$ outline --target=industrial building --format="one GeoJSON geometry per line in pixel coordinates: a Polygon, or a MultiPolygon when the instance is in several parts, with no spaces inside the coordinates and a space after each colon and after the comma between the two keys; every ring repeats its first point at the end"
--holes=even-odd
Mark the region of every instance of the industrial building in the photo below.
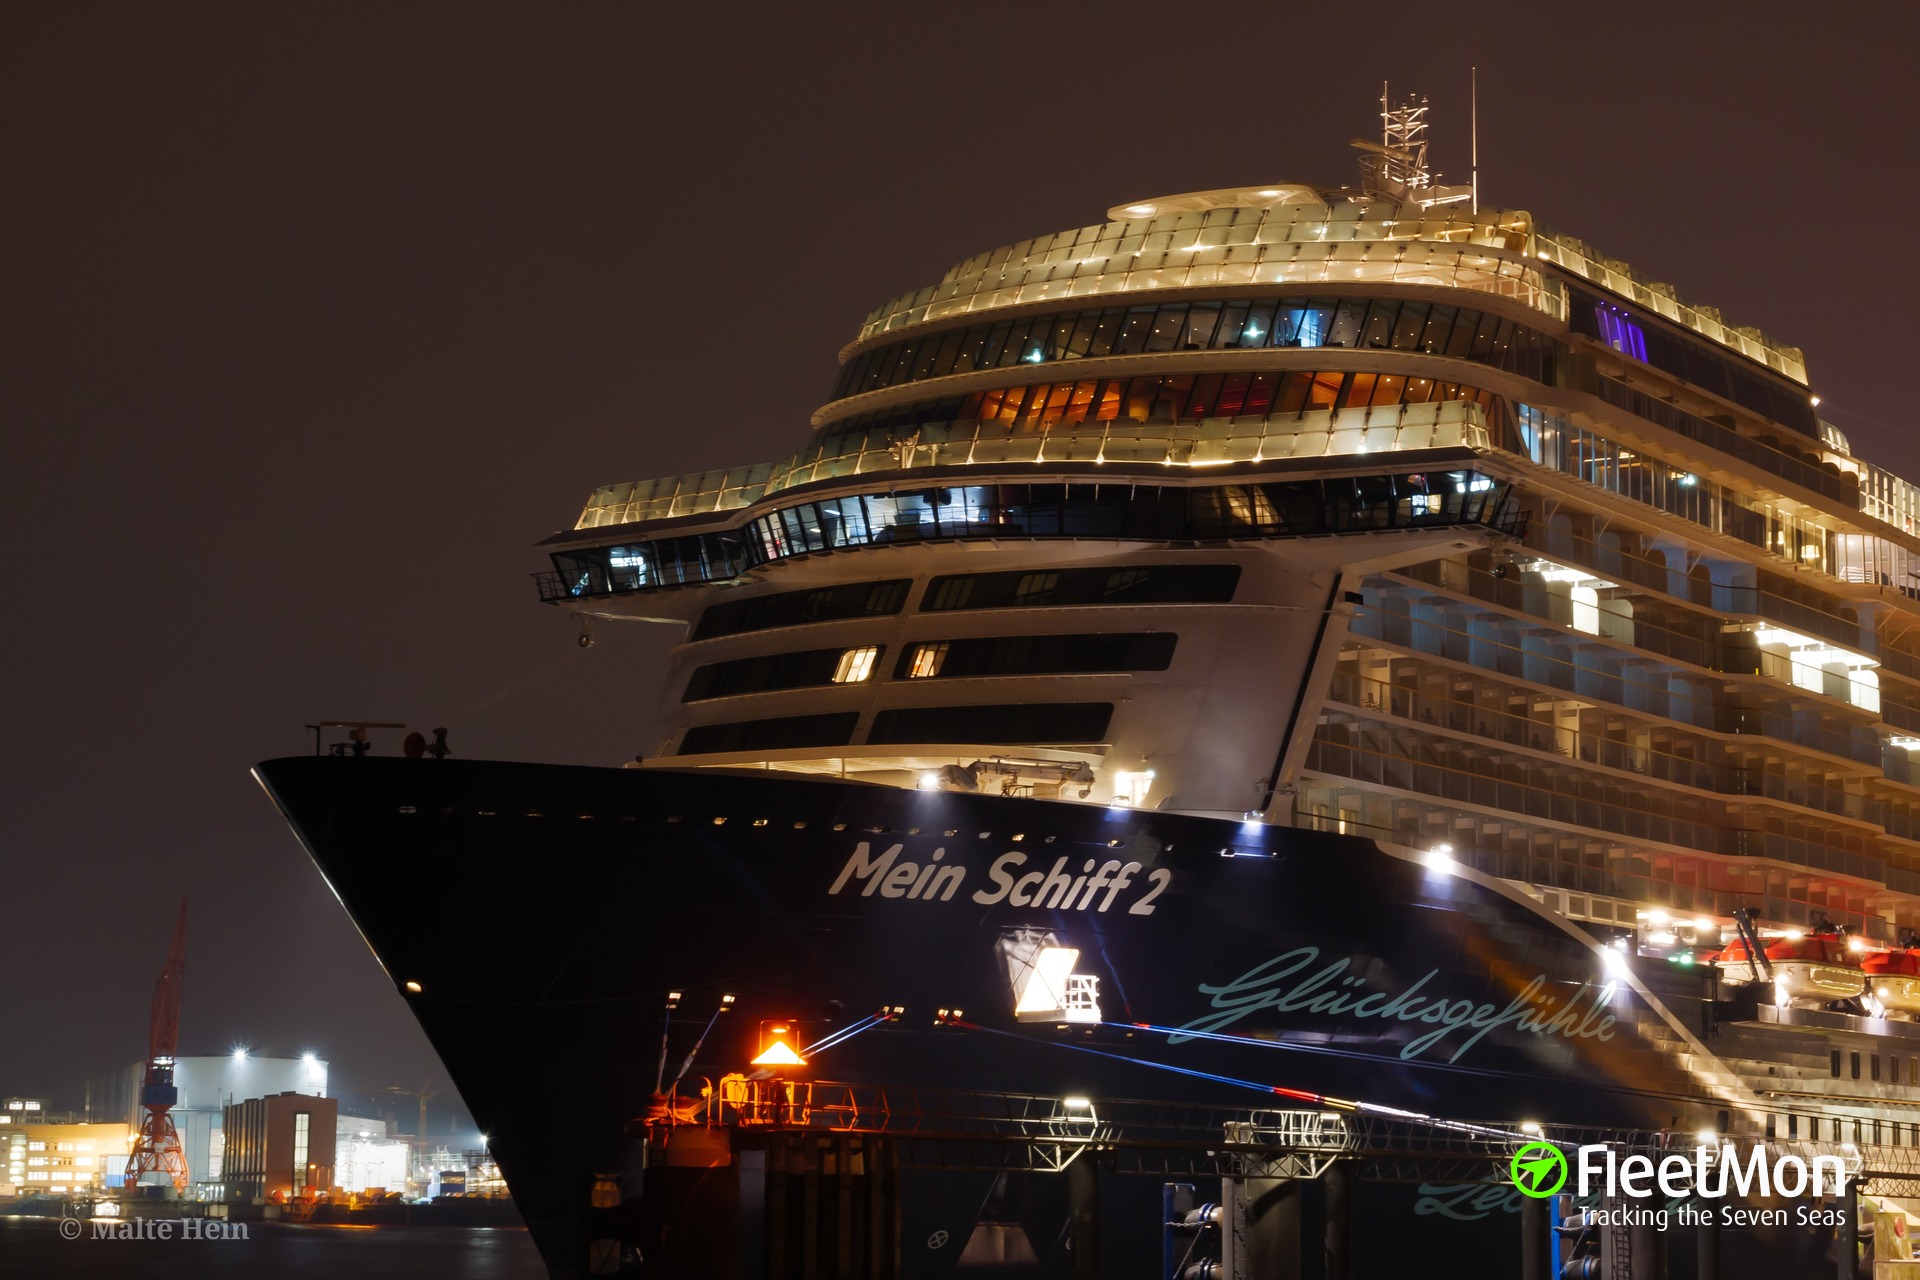
{"type": "MultiPolygon", "coordinates": [[[[170,1111],[187,1163],[190,1194],[199,1199],[218,1199],[223,1193],[223,1111],[230,1103],[289,1093],[324,1099],[327,1093],[328,1061],[310,1053],[294,1058],[257,1056],[243,1049],[225,1055],[176,1058],[172,1077],[179,1098],[170,1111]]],[[[122,1122],[138,1128],[139,1098],[145,1063],[136,1063],[86,1084],[85,1119],[97,1122],[122,1122]]],[[[327,1128],[329,1145],[334,1138],[331,1119],[327,1128]]]]}
{"type": "Polygon", "coordinates": [[[223,1110],[224,1151],[222,1181],[226,1200],[241,1203],[266,1201],[277,1195],[289,1199],[327,1191],[334,1185],[338,1105],[335,1100],[303,1093],[288,1092],[227,1105],[223,1110]]]}
{"type": "Polygon", "coordinates": [[[410,1146],[406,1141],[389,1137],[389,1122],[383,1119],[340,1115],[336,1127],[335,1185],[348,1193],[386,1192],[405,1193],[409,1187],[410,1146]]]}
{"type": "Polygon", "coordinates": [[[43,1101],[11,1099],[7,1102],[32,1101],[37,1104],[31,1112],[24,1107],[8,1112],[8,1120],[0,1135],[0,1196],[37,1195],[81,1195],[120,1186],[132,1139],[132,1129],[125,1123],[56,1123],[40,1119],[45,1113],[43,1101]]]}

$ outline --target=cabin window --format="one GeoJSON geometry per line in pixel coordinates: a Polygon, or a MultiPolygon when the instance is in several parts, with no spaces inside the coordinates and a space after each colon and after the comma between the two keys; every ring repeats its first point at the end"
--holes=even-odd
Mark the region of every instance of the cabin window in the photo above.
{"type": "Polygon", "coordinates": [[[778,593],[716,604],[705,610],[691,638],[700,640],[773,628],[866,616],[883,616],[901,611],[911,579],[898,579],[778,593]]]}

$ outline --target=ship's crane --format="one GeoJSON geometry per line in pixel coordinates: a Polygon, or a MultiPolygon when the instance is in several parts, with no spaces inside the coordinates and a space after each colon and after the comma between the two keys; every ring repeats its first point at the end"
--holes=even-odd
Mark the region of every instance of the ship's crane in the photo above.
{"type": "Polygon", "coordinates": [[[174,1076],[184,975],[184,936],[187,904],[182,900],[168,960],[155,986],[150,1023],[150,1045],[139,1100],[143,1113],[126,1169],[127,1184],[136,1186],[142,1174],[156,1172],[169,1174],[177,1195],[187,1191],[188,1173],[184,1153],[169,1110],[179,1098],[174,1076]]]}

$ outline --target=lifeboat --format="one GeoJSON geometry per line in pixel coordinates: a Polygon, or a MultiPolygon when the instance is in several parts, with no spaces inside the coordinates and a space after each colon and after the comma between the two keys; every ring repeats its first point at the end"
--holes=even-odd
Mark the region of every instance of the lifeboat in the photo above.
{"type": "Polygon", "coordinates": [[[1866,975],[1869,999],[1884,1018],[1920,1022],[1920,948],[1907,947],[1869,953],[1863,957],[1861,968],[1866,975]]]}
{"type": "MultiPolygon", "coordinates": [[[[1847,940],[1838,933],[1816,933],[1796,937],[1786,936],[1765,941],[1764,962],[1757,965],[1763,983],[1771,967],[1776,1003],[1810,1009],[1861,996],[1867,987],[1867,977],[1856,957],[1849,950],[1847,940]]],[[[1737,985],[1754,983],[1755,964],[1750,961],[1748,943],[1737,939],[1712,958],[1724,982],[1737,985]]],[[[1913,995],[1920,1001],[1920,968],[1915,969],[1913,995]]]]}

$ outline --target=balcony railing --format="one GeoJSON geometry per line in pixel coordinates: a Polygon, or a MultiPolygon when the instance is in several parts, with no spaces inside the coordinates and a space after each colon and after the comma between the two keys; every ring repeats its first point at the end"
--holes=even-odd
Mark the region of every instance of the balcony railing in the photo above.
{"type": "Polygon", "coordinates": [[[1361,610],[1351,625],[1354,634],[1414,653],[1433,656],[1567,692],[1588,701],[1599,701],[1671,719],[1681,724],[1723,733],[1759,735],[1882,769],[1884,745],[1875,732],[1863,727],[1860,733],[1838,732],[1757,708],[1732,707],[1708,697],[1675,693],[1666,681],[1639,681],[1626,671],[1611,672],[1580,664],[1539,647],[1509,644],[1495,638],[1442,627],[1407,614],[1380,609],[1361,610]]]}
{"type": "Polygon", "coordinates": [[[1874,824],[1903,838],[1920,839],[1920,819],[1874,798],[1760,769],[1746,769],[1710,763],[1489,708],[1429,696],[1414,689],[1373,680],[1349,671],[1338,671],[1330,684],[1330,696],[1337,702],[1360,709],[1544,753],[1668,783],[1730,796],[1762,797],[1798,807],[1874,824]]]}
{"type": "Polygon", "coordinates": [[[1869,853],[1823,845],[1773,832],[1736,829],[1721,825],[1702,811],[1711,802],[1691,800],[1597,775],[1545,768],[1483,754],[1449,753],[1444,760],[1429,750],[1429,744],[1391,740],[1375,746],[1329,739],[1331,726],[1323,726],[1309,748],[1306,769],[1575,828],[1611,833],[1629,841],[1653,843],[1735,858],[1764,858],[1883,884],[1887,882],[1885,860],[1869,853]]]}
{"type": "Polygon", "coordinates": [[[609,486],[594,492],[575,527],[580,530],[738,510],[783,490],[820,481],[923,468],[1088,463],[1192,467],[1383,454],[1399,451],[1442,449],[1490,450],[1491,438],[1484,410],[1466,400],[1425,403],[1304,412],[1292,417],[1209,418],[1190,422],[1090,421],[1037,432],[1013,432],[1004,426],[970,421],[923,424],[909,437],[847,436],[811,446],[775,463],[609,486]]]}

